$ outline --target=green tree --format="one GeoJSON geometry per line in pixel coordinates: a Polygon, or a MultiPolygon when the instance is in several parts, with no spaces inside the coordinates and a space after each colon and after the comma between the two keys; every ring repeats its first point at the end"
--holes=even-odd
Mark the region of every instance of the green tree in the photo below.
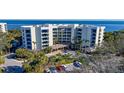
{"type": "Polygon", "coordinates": [[[53,40],[53,44],[58,44],[59,42],[59,41],[57,37],[56,36],[53,40]]]}
{"type": "Polygon", "coordinates": [[[4,33],[0,32],[0,54],[3,54],[3,50],[5,50],[5,46],[6,42],[5,37],[6,39],[6,33],[4,33]]]}
{"type": "Polygon", "coordinates": [[[0,65],[5,63],[5,60],[3,56],[0,56],[0,65]]]}
{"type": "Polygon", "coordinates": [[[28,49],[20,48],[16,50],[16,56],[19,58],[23,59],[25,63],[26,59],[28,61],[32,61],[34,57],[33,53],[29,50],[28,49]]]}
{"type": "Polygon", "coordinates": [[[29,66],[29,63],[23,63],[23,66],[22,66],[24,70],[24,72],[32,73],[30,72],[32,72],[32,68],[30,64],[29,66]]]}
{"type": "Polygon", "coordinates": [[[31,62],[27,62],[23,64],[24,71],[27,72],[33,72],[40,73],[44,72],[45,67],[48,63],[48,58],[49,57],[45,56],[44,52],[40,51],[33,53],[33,58],[31,62]]]}
{"type": "Polygon", "coordinates": [[[50,53],[52,51],[52,47],[48,47],[42,50],[44,53],[50,53]]]}
{"type": "Polygon", "coordinates": [[[10,53],[10,49],[12,48],[12,41],[15,41],[13,40],[20,42],[21,38],[21,32],[16,30],[11,30],[6,33],[4,33],[0,32],[0,44],[3,50],[4,48],[5,51],[10,53]]]}

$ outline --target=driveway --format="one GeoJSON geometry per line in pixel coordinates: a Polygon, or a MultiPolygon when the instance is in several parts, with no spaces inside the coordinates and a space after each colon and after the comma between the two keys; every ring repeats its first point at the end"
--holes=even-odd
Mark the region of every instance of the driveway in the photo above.
{"type": "Polygon", "coordinates": [[[5,56],[5,63],[2,65],[0,67],[4,67],[5,68],[5,72],[8,73],[22,73],[23,72],[22,63],[19,61],[13,58],[10,58],[15,54],[12,53],[5,56]]]}

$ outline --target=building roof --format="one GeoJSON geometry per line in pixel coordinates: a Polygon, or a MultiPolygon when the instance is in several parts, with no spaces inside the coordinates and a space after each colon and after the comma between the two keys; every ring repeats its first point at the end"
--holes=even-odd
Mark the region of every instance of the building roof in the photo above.
{"type": "Polygon", "coordinates": [[[0,25],[6,24],[8,23],[0,23],[0,25]]]}
{"type": "Polygon", "coordinates": [[[23,26],[20,26],[25,28],[29,27],[27,28],[31,27],[34,27],[34,25],[27,25],[23,26]]]}
{"type": "Polygon", "coordinates": [[[55,49],[64,48],[68,46],[69,45],[58,44],[54,44],[56,45],[51,46],[53,50],[55,49]]]}

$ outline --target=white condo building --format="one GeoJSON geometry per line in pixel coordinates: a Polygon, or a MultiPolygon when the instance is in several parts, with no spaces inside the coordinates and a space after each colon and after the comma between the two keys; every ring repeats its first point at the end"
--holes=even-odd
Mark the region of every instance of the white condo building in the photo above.
{"type": "Polygon", "coordinates": [[[39,25],[23,26],[21,27],[22,35],[22,39],[23,47],[26,48],[33,50],[40,50],[45,48],[49,46],[53,46],[54,42],[58,42],[60,44],[65,44],[70,45],[75,43],[75,38],[77,38],[82,41],[82,48],[87,47],[93,49],[98,46],[101,46],[103,40],[104,32],[105,27],[101,26],[87,25],[70,24],[45,24],[43,25],[39,25]]]}
{"type": "Polygon", "coordinates": [[[85,48],[83,47],[88,48],[86,47],[90,48],[89,47],[92,49],[96,49],[94,48],[99,47],[103,44],[102,43],[104,35],[104,31],[105,27],[104,26],[100,26],[88,25],[80,25],[76,27],[76,33],[75,33],[77,38],[80,40],[82,40],[82,48],[85,48]]]}
{"type": "Polygon", "coordinates": [[[0,23],[0,32],[6,32],[7,30],[7,23],[0,23]]]}
{"type": "Polygon", "coordinates": [[[73,41],[75,33],[74,30],[75,30],[74,25],[66,24],[62,25],[64,24],[60,24],[58,25],[53,25],[53,41],[55,42],[56,39],[58,43],[67,44],[71,44],[74,40],[73,41]]]}
{"type": "Polygon", "coordinates": [[[50,25],[37,25],[23,26],[21,27],[22,35],[22,39],[23,47],[28,49],[35,50],[40,50],[45,48],[49,46],[52,46],[53,44],[53,36],[52,29],[52,25],[48,24],[50,25]]]}

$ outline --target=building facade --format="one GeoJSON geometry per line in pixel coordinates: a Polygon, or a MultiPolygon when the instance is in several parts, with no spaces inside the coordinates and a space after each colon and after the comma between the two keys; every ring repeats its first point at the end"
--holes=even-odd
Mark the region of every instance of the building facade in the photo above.
{"type": "Polygon", "coordinates": [[[7,30],[7,23],[0,23],[0,32],[6,32],[7,30]]]}
{"type": "Polygon", "coordinates": [[[75,30],[76,34],[75,32],[77,38],[82,41],[82,48],[86,48],[95,49],[96,47],[100,47],[102,45],[104,34],[105,27],[104,26],[100,26],[88,25],[78,25],[75,30]]]}
{"type": "Polygon", "coordinates": [[[81,48],[87,48],[94,49],[98,46],[101,46],[102,44],[104,33],[104,31],[105,27],[101,26],[87,25],[71,24],[45,24],[43,25],[37,25],[27,26],[23,26],[21,27],[22,35],[23,47],[26,48],[33,50],[40,50],[45,48],[49,46],[53,46],[55,44],[64,44],[68,45],[75,44],[75,40],[77,39],[83,42],[81,44],[81,48]]]}
{"type": "Polygon", "coordinates": [[[53,40],[55,45],[55,43],[66,44],[71,44],[73,42],[74,36],[74,25],[65,24],[67,25],[65,25],[61,24],[59,25],[53,25],[53,40]]]}
{"type": "Polygon", "coordinates": [[[52,46],[53,45],[53,41],[52,28],[51,27],[53,26],[49,25],[33,25],[29,26],[22,26],[21,29],[22,35],[22,39],[23,47],[28,49],[35,50],[40,50],[45,48],[49,46],[52,46]]]}

